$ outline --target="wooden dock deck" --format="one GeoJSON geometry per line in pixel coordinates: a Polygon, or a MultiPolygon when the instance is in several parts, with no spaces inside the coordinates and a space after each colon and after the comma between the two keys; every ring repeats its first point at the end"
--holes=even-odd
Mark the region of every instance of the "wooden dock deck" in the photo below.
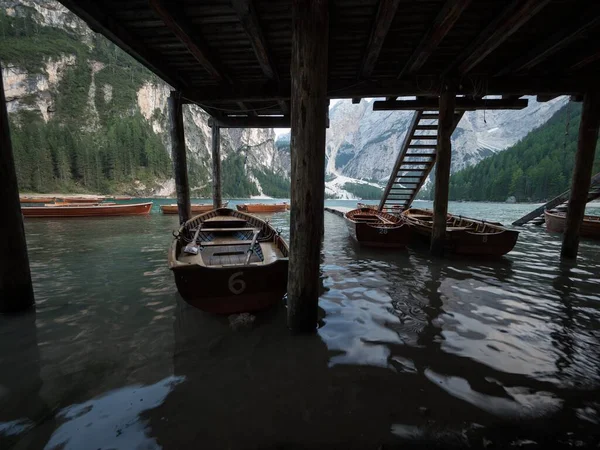
{"type": "Polygon", "coordinates": [[[344,207],[326,207],[328,206],[324,207],[325,211],[339,216],[343,218],[345,213],[353,209],[354,208],[344,207]]]}

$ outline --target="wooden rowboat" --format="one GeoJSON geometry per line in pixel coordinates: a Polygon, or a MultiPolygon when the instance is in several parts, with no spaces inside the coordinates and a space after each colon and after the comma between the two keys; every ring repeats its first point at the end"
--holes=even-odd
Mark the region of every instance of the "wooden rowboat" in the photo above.
{"type": "Polygon", "coordinates": [[[372,208],[358,208],[345,213],[346,223],[351,235],[362,245],[380,247],[404,247],[409,244],[412,232],[410,226],[401,218],[384,212],[380,212],[372,208]]]}
{"type": "Polygon", "coordinates": [[[170,249],[168,259],[169,268],[173,271],[179,294],[190,304],[209,313],[229,314],[263,309],[281,302],[287,290],[288,256],[288,246],[281,236],[273,229],[269,223],[251,215],[229,209],[221,208],[197,216],[184,223],[173,242],[170,249]]]}
{"type": "MultiPolygon", "coordinates": [[[[544,214],[547,231],[552,232],[563,233],[566,227],[566,212],[562,212],[552,210],[544,212],[544,214]]],[[[600,239],[600,216],[595,216],[585,215],[580,230],[580,236],[583,237],[595,239],[600,239]]]]}
{"type": "MultiPolygon", "coordinates": [[[[519,232],[505,228],[502,224],[489,222],[448,214],[446,224],[445,251],[460,255],[485,256],[501,256],[511,251],[517,242],[519,232]]],[[[411,208],[403,212],[402,215],[413,229],[415,236],[420,237],[422,241],[429,243],[431,238],[433,222],[433,210],[411,208]]]]}
{"type": "Polygon", "coordinates": [[[71,204],[56,206],[22,207],[21,210],[25,217],[42,218],[57,218],[90,217],[121,216],[144,215],[149,214],[152,207],[152,202],[147,203],[129,204],[110,204],[106,205],[102,204],[71,204]]]}
{"type": "Polygon", "coordinates": [[[285,211],[289,209],[289,204],[284,202],[285,203],[279,203],[267,204],[263,203],[247,204],[242,204],[236,205],[237,210],[242,212],[253,213],[265,213],[280,212],[285,211]]]}
{"type": "MultiPolygon", "coordinates": [[[[402,212],[402,208],[399,206],[393,206],[395,207],[388,208],[384,208],[383,211],[388,213],[391,214],[398,214],[402,212]]],[[[359,202],[357,204],[357,208],[366,208],[375,210],[379,210],[379,205],[367,204],[359,202]]]]}
{"type": "Polygon", "coordinates": [[[104,199],[104,197],[63,197],[61,199],[63,203],[67,203],[90,204],[102,202],[104,199]]]}
{"type": "Polygon", "coordinates": [[[110,205],[114,205],[117,203],[113,202],[107,202],[85,203],[81,203],[59,202],[52,202],[54,203],[48,203],[43,205],[46,206],[56,207],[61,206],[86,206],[101,205],[105,206],[110,205]]]}
{"type": "MultiPolygon", "coordinates": [[[[210,211],[213,209],[213,204],[191,204],[191,214],[198,214],[210,211]]],[[[162,214],[178,214],[178,208],[177,204],[170,204],[168,205],[161,205],[160,207],[162,214]]],[[[227,208],[229,202],[227,201],[222,204],[221,208],[227,208]]]]}
{"type": "Polygon", "coordinates": [[[20,196],[20,202],[23,203],[49,203],[54,201],[56,199],[53,197],[40,197],[20,196]]]}

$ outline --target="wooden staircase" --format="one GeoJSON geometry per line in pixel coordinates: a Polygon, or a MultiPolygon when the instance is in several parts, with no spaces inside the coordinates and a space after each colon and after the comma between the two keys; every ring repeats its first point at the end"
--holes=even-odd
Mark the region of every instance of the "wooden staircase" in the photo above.
{"type": "MultiPolygon", "coordinates": [[[[435,165],[438,136],[438,125],[439,111],[416,111],[414,115],[399,154],[393,168],[387,185],[379,205],[379,210],[398,209],[403,210],[409,208],[435,165]]],[[[464,111],[455,112],[454,129],[464,114],[464,111]]]]}

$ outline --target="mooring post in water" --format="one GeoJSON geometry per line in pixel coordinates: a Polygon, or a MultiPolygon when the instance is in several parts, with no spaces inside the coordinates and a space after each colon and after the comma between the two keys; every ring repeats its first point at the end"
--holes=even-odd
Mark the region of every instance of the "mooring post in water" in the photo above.
{"type": "Polygon", "coordinates": [[[439,103],[438,138],[436,152],[436,162],[433,223],[430,253],[438,256],[443,255],[446,230],[446,225],[448,206],[449,184],[451,160],[451,137],[454,126],[455,96],[455,90],[447,87],[440,96],[439,103]]]}
{"type": "Polygon", "coordinates": [[[311,332],[316,330],[320,279],[320,252],[323,234],[324,210],[325,137],[327,114],[328,20],[328,0],[294,0],[292,6],[292,19],[293,35],[291,67],[291,187],[290,246],[288,281],[288,325],[293,332],[311,332]]]}
{"type": "Polygon", "coordinates": [[[212,163],[213,185],[213,206],[215,209],[221,207],[222,201],[221,168],[220,145],[220,128],[216,123],[212,123],[212,163]]]}
{"type": "Polygon", "coordinates": [[[169,116],[172,157],[177,197],[177,201],[180,224],[190,219],[191,214],[190,193],[188,175],[185,140],[183,118],[183,104],[180,92],[176,91],[172,91],[168,101],[169,116]]]}
{"type": "Polygon", "coordinates": [[[34,304],[34,297],[23,222],[19,197],[17,176],[14,161],[2,76],[0,70],[0,200],[3,210],[2,218],[0,224],[0,312],[5,313],[22,311],[34,304]]]}
{"type": "Polygon", "coordinates": [[[600,91],[587,91],[584,96],[582,112],[578,138],[578,145],[573,173],[571,193],[567,210],[566,223],[561,252],[561,258],[576,258],[578,252],[580,228],[583,222],[592,173],[596,144],[597,144],[600,122],[600,91]]]}

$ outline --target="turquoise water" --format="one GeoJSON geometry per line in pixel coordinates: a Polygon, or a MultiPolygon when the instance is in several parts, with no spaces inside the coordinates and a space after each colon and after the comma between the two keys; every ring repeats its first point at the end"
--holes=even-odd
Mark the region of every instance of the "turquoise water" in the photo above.
{"type": "MultiPolygon", "coordinates": [[[[597,446],[600,417],[600,243],[583,240],[577,264],[560,264],[560,237],[536,227],[523,227],[517,247],[507,257],[497,261],[436,259],[414,250],[390,251],[361,248],[349,238],[342,219],[326,212],[322,270],[321,326],[314,336],[291,336],[286,327],[284,306],[257,315],[250,329],[232,328],[227,317],[215,317],[189,307],[179,297],[166,263],[166,251],[179,219],[159,214],[158,205],[173,200],[158,200],[149,217],[25,221],[37,306],[35,311],[15,317],[0,317],[0,448],[43,449],[393,448],[405,442],[497,448],[560,442],[576,446],[597,446]]],[[[508,223],[532,209],[532,205],[450,203],[450,212],[508,223]]],[[[288,237],[288,212],[268,217],[288,237]]],[[[327,201],[327,205],[353,207],[354,201],[327,201]]],[[[599,206],[588,209],[599,214],[599,206]]]]}

